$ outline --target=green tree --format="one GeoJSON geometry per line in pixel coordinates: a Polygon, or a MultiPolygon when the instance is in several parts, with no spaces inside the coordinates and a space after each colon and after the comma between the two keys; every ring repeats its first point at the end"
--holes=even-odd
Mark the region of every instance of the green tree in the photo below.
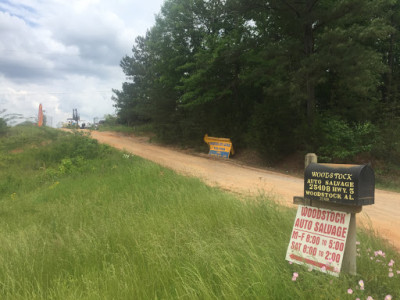
{"type": "Polygon", "coordinates": [[[144,37],[137,37],[132,55],[122,58],[121,66],[128,79],[120,91],[114,90],[114,99],[120,121],[127,124],[138,122],[152,122],[157,134],[165,140],[176,141],[182,138],[199,140],[204,133],[232,137],[237,144],[255,146],[264,153],[278,157],[295,150],[320,147],[324,140],[318,133],[322,118],[337,116],[350,127],[376,120],[388,101],[395,103],[399,72],[396,64],[398,52],[396,42],[398,30],[396,9],[399,1],[385,0],[273,0],[269,1],[261,0],[166,0],[155,24],[144,37]]]}
{"type": "Polygon", "coordinates": [[[382,55],[384,64],[388,67],[383,77],[383,84],[381,87],[382,99],[379,111],[380,112],[379,121],[384,123],[388,119],[400,117],[400,68],[399,64],[400,58],[400,46],[398,42],[400,38],[400,0],[394,0],[385,8],[385,20],[392,30],[387,36],[387,38],[378,40],[376,44],[378,50],[382,55]]]}
{"type": "Polygon", "coordinates": [[[7,127],[7,122],[2,118],[0,118],[0,135],[2,135],[6,133],[8,126],[7,127]]]}
{"type": "Polygon", "coordinates": [[[1,120],[2,118],[3,126],[5,121],[6,126],[15,124],[20,121],[18,120],[24,119],[23,115],[21,114],[10,113],[6,113],[7,110],[6,109],[2,109],[1,111],[0,109],[0,115],[2,115],[0,118],[1,120]]]}

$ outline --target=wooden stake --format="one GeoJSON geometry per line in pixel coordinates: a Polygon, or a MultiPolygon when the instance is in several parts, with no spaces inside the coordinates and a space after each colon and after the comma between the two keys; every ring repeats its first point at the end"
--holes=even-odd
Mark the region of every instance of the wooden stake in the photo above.
{"type": "Polygon", "coordinates": [[[306,153],[305,160],[305,168],[307,168],[309,164],[313,163],[317,163],[318,161],[317,155],[314,153],[308,153],[307,155],[306,153]]]}

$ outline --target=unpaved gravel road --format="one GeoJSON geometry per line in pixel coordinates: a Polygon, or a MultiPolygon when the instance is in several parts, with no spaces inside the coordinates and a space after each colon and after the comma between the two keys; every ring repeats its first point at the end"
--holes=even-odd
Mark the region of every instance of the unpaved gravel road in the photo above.
{"type": "MultiPolygon", "coordinates": [[[[118,133],[91,131],[92,137],[100,142],[131,153],[152,161],[185,175],[201,178],[207,184],[219,187],[226,190],[246,195],[254,195],[265,194],[270,195],[277,201],[284,205],[293,206],[293,196],[303,196],[303,180],[292,176],[240,165],[231,160],[227,161],[211,158],[206,155],[198,155],[188,154],[181,151],[148,143],[147,138],[127,136],[118,133]]],[[[375,196],[375,205],[363,206],[363,211],[357,215],[357,223],[363,226],[372,227],[378,234],[386,239],[400,251],[400,194],[376,189],[375,196]]]]}

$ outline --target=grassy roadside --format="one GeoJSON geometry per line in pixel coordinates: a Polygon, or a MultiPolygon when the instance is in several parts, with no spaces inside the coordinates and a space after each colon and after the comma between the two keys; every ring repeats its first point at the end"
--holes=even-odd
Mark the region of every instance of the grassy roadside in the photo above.
{"type": "Polygon", "coordinates": [[[371,295],[374,299],[385,299],[385,295],[400,296],[400,255],[371,234],[359,231],[358,276],[334,278],[296,265],[290,265],[284,259],[295,214],[293,210],[278,206],[264,197],[243,201],[217,189],[206,186],[196,179],[179,176],[169,170],[129,154],[116,151],[78,134],[71,135],[49,129],[29,127],[16,129],[0,141],[0,298],[11,299],[280,299],[364,299],[371,295]],[[364,280],[365,290],[357,289],[359,280],[364,280]],[[300,274],[296,281],[291,280],[293,272],[300,274]],[[391,259],[395,262],[391,272],[388,265],[391,259]],[[354,294],[347,294],[350,287],[354,294]]]}

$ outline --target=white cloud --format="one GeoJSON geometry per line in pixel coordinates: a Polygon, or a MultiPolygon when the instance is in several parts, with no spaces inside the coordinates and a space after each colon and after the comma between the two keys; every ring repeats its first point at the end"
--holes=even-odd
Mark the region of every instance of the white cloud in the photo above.
{"type": "Polygon", "coordinates": [[[70,1],[58,0],[2,0],[0,4],[0,110],[4,108],[10,113],[21,113],[28,117],[36,116],[39,103],[42,103],[44,108],[53,121],[53,126],[71,116],[73,108],[77,108],[83,118],[89,120],[114,112],[111,89],[120,87],[124,79],[119,63],[122,57],[130,52],[135,39],[139,35],[143,35],[154,23],[154,17],[160,10],[163,0],[149,0],[145,2],[136,0],[74,0],[70,1]]]}

